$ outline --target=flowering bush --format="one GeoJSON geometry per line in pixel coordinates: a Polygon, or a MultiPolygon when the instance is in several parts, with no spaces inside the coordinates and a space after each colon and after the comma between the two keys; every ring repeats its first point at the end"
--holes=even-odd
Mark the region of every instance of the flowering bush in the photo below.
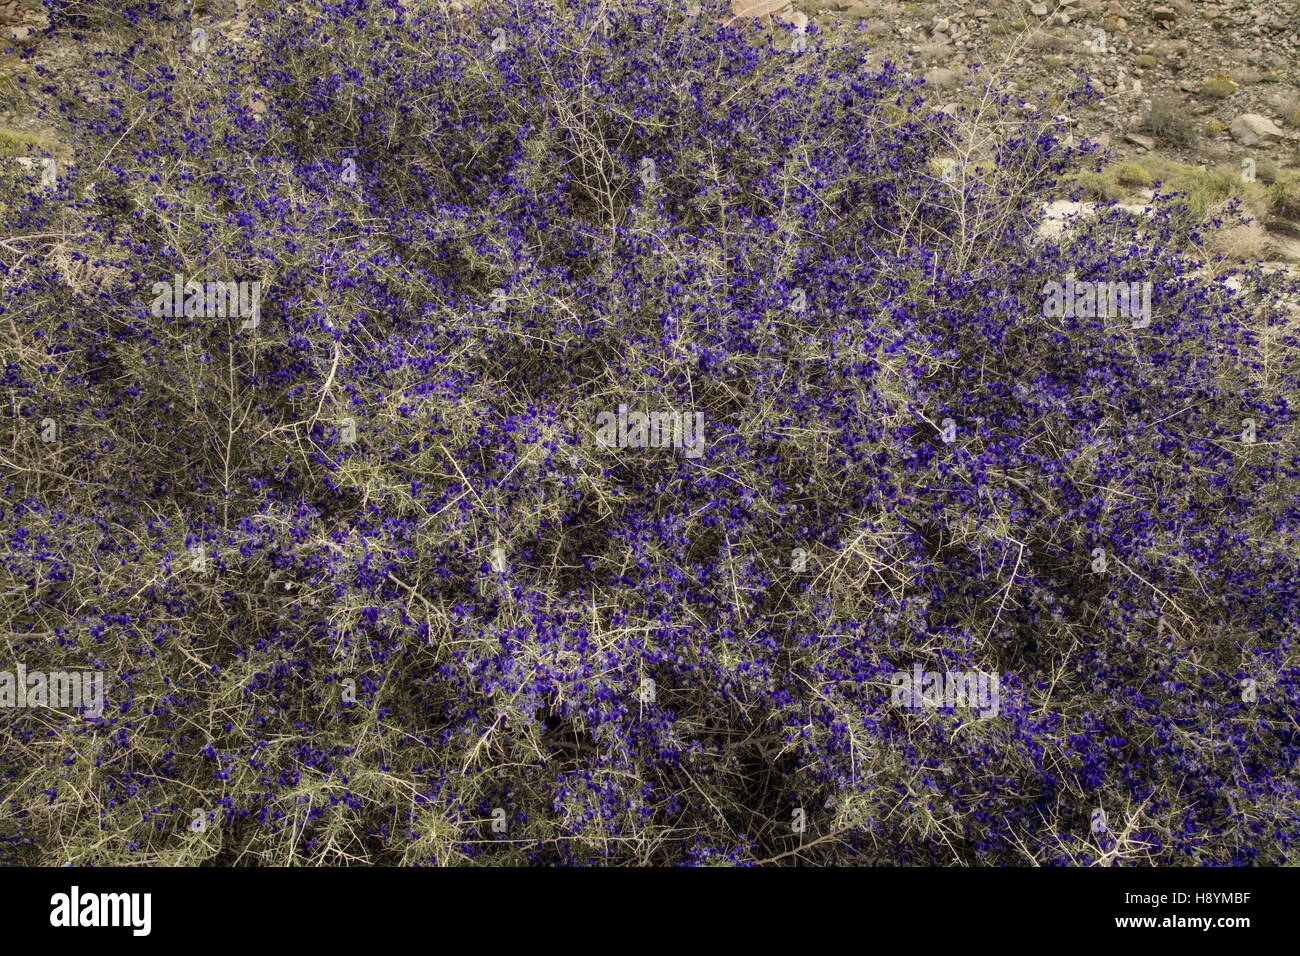
{"type": "Polygon", "coordinates": [[[45,186],[10,161],[0,268],[3,284],[3,624],[9,661],[107,674],[101,717],[37,708],[0,711],[0,856],[12,863],[467,863],[1274,864],[1295,861],[1300,529],[1295,291],[1275,275],[1197,260],[1202,238],[1176,196],[1161,196],[1148,217],[1111,207],[1052,238],[1037,229],[1057,179],[1092,158],[1057,115],[1095,99],[1090,88],[1029,102],[975,70],[976,105],[943,110],[896,64],[869,64],[858,41],[761,25],[671,3],[519,2],[468,17],[390,0],[284,5],[234,42],[151,41],[100,59],[95,90],[44,74],[41,94],[62,109],[76,158],[45,186]],[[1146,283],[1147,320],[1044,306],[1047,283],[1146,283]],[[899,695],[896,675],[916,668],[995,676],[995,707],[899,695]],[[700,424],[701,444],[647,440],[638,412],[700,424]]]}

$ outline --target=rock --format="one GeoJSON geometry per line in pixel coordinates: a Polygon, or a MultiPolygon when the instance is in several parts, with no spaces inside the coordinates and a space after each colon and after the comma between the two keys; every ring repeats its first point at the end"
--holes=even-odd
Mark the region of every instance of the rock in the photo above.
{"type": "Polygon", "coordinates": [[[731,11],[735,17],[760,17],[767,16],[777,13],[785,7],[789,0],[731,0],[731,11]]]}
{"type": "Polygon", "coordinates": [[[1117,204],[1117,208],[1131,214],[1140,215],[1151,215],[1153,211],[1150,206],[1141,204],[1117,204]]]}
{"type": "Polygon", "coordinates": [[[1177,19],[1177,13],[1173,8],[1166,6],[1159,6],[1152,9],[1151,13],[1152,19],[1158,22],[1171,22],[1177,19]]]}
{"type": "Polygon", "coordinates": [[[1084,214],[1092,210],[1092,204],[1065,200],[1056,200],[1045,205],[1044,210],[1047,219],[1064,219],[1075,215],[1084,214]]]}
{"type": "Polygon", "coordinates": [[[1038,230],[1039,235],[1048,238],[1054,238],[1064,233],[1070,224],[1070,220],[1089,215],[1094,205],[1064,200],[1058,200],[1047,204],[1043,207],[1044,219],[1038,230]]]}
{"type": "Polygon", "coordinates": [[[1262,143],[1278,142],[1283,136],[1283,132],[1270,118],[1257,114],[1242,114],[1232,121],[1229,128],[1233,138],[1243,145],[1252,146],[1262,143]]]}
{"type": "Polygon", "coordinates": [[[940,67],[936,67],[928,71],[924,76],[926,84],[937,89],[947,89],[956,86],[959,80],[959,74],[952,70],[940,67]]]}
{"type": "Polygon", "coordinates": [[[1126,133],[1125,137],[1125,141],[1143,148],[1148,151],[1153,151],[1156,145],[1155,140],[1151,137],[1135,133],[1126,133]]]}
{"type": "Polygon", "coordinates": [[[1288,91],[1272,91],[1264,95],[1264,103],[1271,108],[1279,110],[1284,109],[1290,102],[1293,95],[1288,91]]]}
{"type": "Polygon", "coordinates": [[[922,63],[927,66],[941,64],[951,59],[954,53],[954,48],[946,43],[936,41],[920,48],[917,53],[922,63]]]}
{"type": "Polygon", "coordinates": [[[1032,5],[1030,9],[1033,14],[1040,17],[1046,17],[1049,12],[1048,6],[1044,3],[1039,2],[1032,5]]]}

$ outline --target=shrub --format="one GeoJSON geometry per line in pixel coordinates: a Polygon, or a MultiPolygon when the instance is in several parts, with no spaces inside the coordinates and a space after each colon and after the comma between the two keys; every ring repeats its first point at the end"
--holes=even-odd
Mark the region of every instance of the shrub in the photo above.
{"type": "Polygon", "coordinates": [[[1228,227],[1215,235],[1211,243],[1211,248],[1230,260],[1249,260],[1258,258],[1264,254],[1268,246],[1268,233],[1256,220],[1247,223],[1228,227]]]}
{"type": "Polygon", "coordinates": [[[1289,127],[1300,127],[1300,96],[1293,93],[1284,97],[1278,110],[1278,114],[1282,122],[1289,127]]]}
{"type": "Polygon", "coordinates": [[[54,155],[61,151],[57,141],[46,135],[8,128],[0,127],[0,156],[11,157],[27,157],[35,155],[54,155]]]}
{"type": "Polygon", "coordinates": [[[1202,85],[1200,91],[1201,95],[1214,99],[1226,99],[1235,93],[1238,88],[1238,83],[1229,77],[1223,76],[1217,76],[1205,81],[1202,85]]]}
{"type": "Polygon", "coordinates": [[[1,418],[4,628],[12,654],[30,668],[106,671],[108,707],[86,720],[29,710],[0,714],[5,862],[144,863],[1275,863],[1295,860],[1297,735],[1297,355],[1279,277],[1241,270],[1237,293],[1188,254],[1206,239],[1170,200],[1145,219],[1112,208],[1056,240],[1038,236],[1042,204],[1083,160],[1050,112],[994,86],[982,112],[934,113],[892,64],[869,69],[855,44],[816,35],[802,57],[780,50],[764,27],[650,1],[616,8],[602,25],[596,5],[492,7],[461,21],[387,1],[276,8],[239,45],[194,58],[170,48],[104,59],[94,102],[58,76],[77,161],[52,189],[7,179],[3,368],[14,414],[1,418]],[[900,706],[890,687],[913,667],[997,675],[1001,700],[992,713],[900,706]],[[1044,312],[1045,282],[1150,282],[1151,324],[1044,312]],[[704,415],[706,442],[688,449],[601,446],[597,423],[621,407],[704,415]],[[173,277],[262,283],[259,312],[205,317],[158,306],[173,277]],[[955,177],[934,174],[939,155],[956,158],[955,177]]]}
{"type": "Polygon", "coordinates": [[[1300,220],[1300,170],[1289,169],[1278,172],[1270,189],[1271,202],[1273,209],[1278,215],[1291,220],[1300,220]]]}
{"type": "Polygon", "coordinates": [[[1198,136],[1195,120],[1187,114],[1186,106],[1173,97],[1157,96],[1153,100],[1144,122],[1144,128],[1157,137],[1161,142],[1172,146],[1185,148],[1194,145],[1198,136]]]}
{"type": "Polygon", "coordinates": [[[1115,177],[1117,182],[1125,186],[1134,187],[1149,187],[1153,182],[1152,176],[1147,170],[1137,163],[1123,163],[1115,171],[1115,177]]]}
{"type": "Polygon", "coordinates": [[[1255,217],[1264,217],[1270,210],[1272,202],[1270,191],[1260,182],[1244,182],[1240,166],[1227,164],[1210,169],[1204,169],[1157,156],[1147,156],[1139,161],[1143,168],[1170,193],[1178,193],[1194,218],[1199,221],[1213,208],[1231,199],[1241,200],[1255,217]]]}
{"type": "Polygon", "coordinates": [[[1080,191],[1083,198],[1092,201],[1115,202],[1125,199],[1131,192],[1130,188],[1119,184],[1112,168],[1101,172],[1083,171],[1076,174],[1073,181],[1080,191]]]}
{"type": "Polygon", "coordinates": [[[178,24],[183,16],[183,5],[173,0],[42,0],[50,29],[130,30],[154,23],[178,24]]]}

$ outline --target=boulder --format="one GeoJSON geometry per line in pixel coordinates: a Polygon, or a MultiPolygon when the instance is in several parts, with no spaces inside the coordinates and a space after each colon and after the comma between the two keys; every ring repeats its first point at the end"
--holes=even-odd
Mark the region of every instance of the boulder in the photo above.
{"type": "Polygon", "coordinates": [[[1243,145],[1250,146],[1279,141],[1283,136],[1283,132],[1270,118],[1257,114],[1242,114],[1232,121],[1229,128],[1233,138],[1243,145]]]}

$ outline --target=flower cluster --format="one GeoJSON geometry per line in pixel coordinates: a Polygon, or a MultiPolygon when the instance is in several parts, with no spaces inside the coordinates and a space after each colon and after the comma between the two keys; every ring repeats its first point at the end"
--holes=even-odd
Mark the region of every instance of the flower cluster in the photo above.
{"type": "Polygon", "coordinates": [[[6,415],[0,421],[0,579],[7,653],[33,669],[105,672],[103,714],[0,711],[0,861],[52,863],[883,863],[902,864],[1285,863],[1300,836],[1297,633],[1300,617],[1297,292],[1274,274],[1198,261],[1199,235],[1176,196],[1160,196],[1147,217],[1112,208],[1053,238],[1039,234],[1040,209],[1064,173],[1093,158],[1058,116],[1096,99],[1089,86],[1030,100],[972,68],[981,95],[945,110],[900,66],[867,58],[861,41],[731,19],[717,4],[517,0],[470,15],[398,0],[282,4],[243,33],[196,51],[184,30],[101,55],[93,91],[44,73],[40,91],[69,128],[75,156],[51,187],[6,168],[0,311],[6,415]],[[1145,284],[1150,321],[1043,308],[1044,287],[1064,281],[1145,284]],[[997,706],[899,706],[895,674],[979,674],[997,706]],[[675,440],[601,440],[625,410],[675,427],[675,440]],[[232,303],[259,284],[247,316],[232,303]]]}

